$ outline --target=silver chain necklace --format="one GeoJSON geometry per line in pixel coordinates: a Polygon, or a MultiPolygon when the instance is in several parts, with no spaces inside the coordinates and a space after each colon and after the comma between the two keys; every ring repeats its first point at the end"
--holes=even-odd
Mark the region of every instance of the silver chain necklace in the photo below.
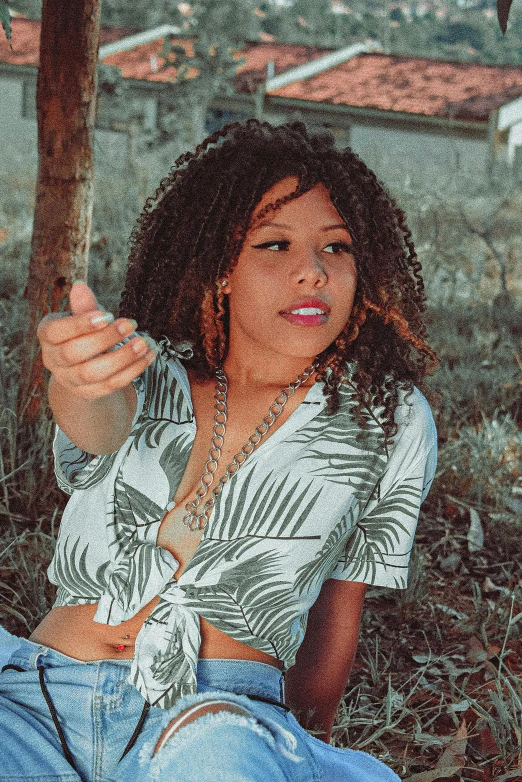
{"type": "Polygon", "coordinates": [[[217,498],[225,485],[252,453],[282,412],[286,403],[299,387],[305,383],[315,371],[315,363],[305,369],[294,382],[283,388],[269,408],[268,412],[249,438],[247,442],[233,458],[211,493],[209,499],[204,503],[202,512],[198,514],[198,508],[209,491],[220,459],[226,430],[228,381],[224,370],[219,366],[216,371],[216,379],[213,434],[206,464],[195,493],[197,497],[185,505],[186,514],[183,518],[183,522],[191,531],[204,530],[214,507],[217,498]]]}

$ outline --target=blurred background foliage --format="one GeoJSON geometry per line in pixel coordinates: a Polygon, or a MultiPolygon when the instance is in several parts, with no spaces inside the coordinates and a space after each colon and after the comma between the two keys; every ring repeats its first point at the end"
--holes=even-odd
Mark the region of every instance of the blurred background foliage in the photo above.
{"type": "MultiPolygon", "coordinates": [[[[379,39],[387,52],[468,61],[522,64],[522,5],[516,0],[512,6],[506,36],[502,35],[496,17],[496,0],[365,0],[359,3],[352,0],[206,0],[189,4],[172,0],[136,0],[131,4],[124,0],[102,0],[102,24],[143,30],[168,22],[188,26],[186,7],[214,14],[223,18],[230,14],[229,33],[242,35],[248,40],[270,37],[278,41],[305,43],[324,46],[341,47],[353,37],[379,39]]],[[[41,0],[15,0],[11,7],[32,18],[40,18],[41,0]]]]}

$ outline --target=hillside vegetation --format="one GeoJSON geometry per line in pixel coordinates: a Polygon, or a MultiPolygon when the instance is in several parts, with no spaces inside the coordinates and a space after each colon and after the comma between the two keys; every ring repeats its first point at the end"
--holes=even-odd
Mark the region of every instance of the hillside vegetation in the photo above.
{"type": "MultiPolygon", "coordinates": [[[[133,29],[148,29],[167,23],[178,25],[189,33],[194,33],[194,9],[203,9],[204,13],[220,14],[225,18],[231,8],[235,24],[234,34],[250,40],[272,40],[340,48],[355,39],[378,39],[386,52],[464,61],[512,64],[522,64],[522,6],[515,1],[512,6],[506,36],[502,35],[496,17],[496,0],[365,0],[358,2],[351,0],[195,0],[191,3],[174,0],[137,0],[131,4],[124,0],[102,0],[102,24],[133,29]]],[[[41,0],[18,0],[12,7],[32,18],[39,18],[41,11],[41,0]]]]}

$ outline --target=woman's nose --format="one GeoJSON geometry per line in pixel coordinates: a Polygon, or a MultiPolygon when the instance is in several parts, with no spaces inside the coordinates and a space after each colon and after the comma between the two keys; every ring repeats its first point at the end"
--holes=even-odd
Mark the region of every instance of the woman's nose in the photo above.
{"type": "Polygon", "coordinates": [[[315,287],[322,287],[327,281],[328,277],[322,260],[313,249],[308,252],[299,254],[297,264],[296,262],[295,276],[299,284],[310,283],[315,287]]]}

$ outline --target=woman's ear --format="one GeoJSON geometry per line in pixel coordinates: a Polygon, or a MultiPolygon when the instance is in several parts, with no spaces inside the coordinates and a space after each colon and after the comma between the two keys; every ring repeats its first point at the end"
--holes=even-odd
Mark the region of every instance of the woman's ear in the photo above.
{"type": "Polygon", "coordinates": [[[219,281],[219,283],[221,292],[225,294],[229,294],[231,291],[230,282],[228,278],[225,278],[219,281]]]}

